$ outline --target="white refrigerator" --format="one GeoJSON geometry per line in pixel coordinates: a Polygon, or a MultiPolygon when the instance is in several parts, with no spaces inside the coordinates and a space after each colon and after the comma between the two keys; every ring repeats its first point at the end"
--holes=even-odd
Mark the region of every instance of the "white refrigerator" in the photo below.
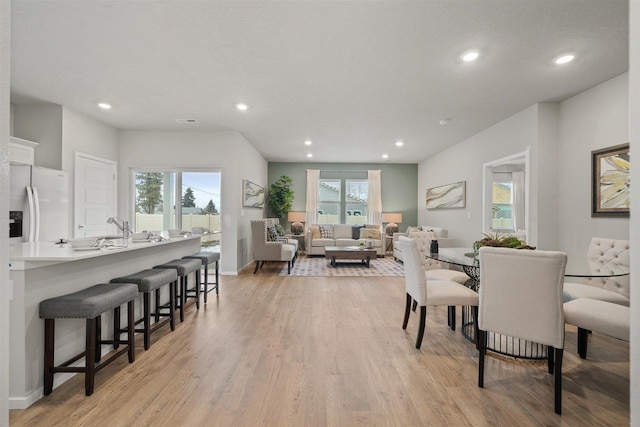
{"type": "Polygon", "coordinates": [[[35,166],[10,164],[10,211],[22,211],[22,237],[11,237],[9,243],[47,241],[57,241],[62,238],[68,238],[69,216],[68,178],[67,172],[35,166]]]}

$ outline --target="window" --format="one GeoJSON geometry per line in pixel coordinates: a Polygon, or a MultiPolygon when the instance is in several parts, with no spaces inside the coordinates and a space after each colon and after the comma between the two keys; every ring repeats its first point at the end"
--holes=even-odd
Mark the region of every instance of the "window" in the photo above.
{"type": "Polygon", "coordinates": [[[201,227],[214,232],[203,237],[202,242],[203,246],[217,246],[220,241],[220,218],[221,206],[220,183],[221,174],[217,172],[162,171],[135,171],[134,188],[135,199],[134,208],[134,231],[160,231],[174,229],[190,231],[195,227],[201,227]]]}
{"type": "Polygon", "coordinates": [[[513,231],[512,209],[513,203],[513,199],[512,182],[502,180],[497,182],[493,181],[492,192],[492,230],[501,231],[513,231]]]}
{"type": "Polygon", "coordinates": [[[319,184],[319,199],[318,222],[322,224],[365,224],[367,215],[368,179],[340,178],[331,178],[329,179],[321,178],[319,184]]]}

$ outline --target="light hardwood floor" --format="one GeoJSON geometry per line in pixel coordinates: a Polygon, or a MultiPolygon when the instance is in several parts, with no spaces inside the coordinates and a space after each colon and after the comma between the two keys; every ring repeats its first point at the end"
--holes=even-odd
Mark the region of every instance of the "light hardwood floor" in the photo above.
{"type": "Polygon", "coordinates": [[[221,293],[217,299],[214,292],[198,312],[191,304],[184,323],[178,323],[175,332],[155,332],[150,350],[144,351],[139,336],[136,362],[129,365],[123,357],[97,374],[95,393],[85,398],[82,375],[78,375],[26,410],[10,411],[11,426],[326,426],[410,426],[535,426],[540,425],[595,426],[629,425],[629,344],[596,334],[590,338],[589,359],[583,362],[576,354],[576,329],[567,327],[563,382],[563,416],[553,413],[553,376],[546,373],[546,364],[493,357],[487,359],[484,390],[477,387],[477,353],[471,343],[446,327],[446,308],[428,309],[426,331],[421,351],[414,348],[418,316],[413,312],[406,332],[401,329],[405,297],[403,278],[368,278],[332,277],[322,278],[278,277],[279,266],[266,267],[259,273],[243,272],[237,277],[221,277],[221,293]]]}

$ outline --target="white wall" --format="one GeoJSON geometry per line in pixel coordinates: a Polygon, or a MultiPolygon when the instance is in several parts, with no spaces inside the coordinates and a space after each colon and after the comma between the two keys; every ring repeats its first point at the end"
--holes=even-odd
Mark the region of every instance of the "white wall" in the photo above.
{"type": "MultiPolygon", "coordinates": [[[[9,193],[9,136],[12,125],[11,115],[10,96],[11,30],[11,2],[1,0],[0,5],[0,194],[5,195],[9,193]]],[[[9,335],[9,305],[10,289],[7,285],[9,278],[8,265],[3,261],[0,265],[0,322],[0,426],[9,426],[9,420],[9,335]]],[[[8,227],[4,226],[0,228],[0,259],[7,260],[9,253],[8,227]]],[[[9,197],[0,197],[0,215],[3,219],[9,217],[9,197]]]]}
{"type": "MultiPolygon", "coordinates": [[[[531,164],[535,164],[537,156],[536,151],[537,141],[538,105],[534,105],[450,148],[420,163],[418,169],[418,225],[431,225],[449,229],[449,237],[456,239],[456,244],[468,246],[482,237],[482,164],[488,162],[524,151],[531,146],[531,164]],[[452,183],[458,181],[466,181],[466,209],[447,209],[427,210],[425,204],[426,188],[452,183]],[[471,213],[471,219],[467,218],[471,213]]],[[[535,209],[531,210],[531,221],[535,223],[535,209]]],[[[538,174],[532,174],[533,180],[538,174]]]]}
{"type": "Polygon", "coordinates": [[[119,133],[119,169],[118,210],[121,217],[126,218],[130,216],[133,210],[133,200],[131,176],[131,170],[136,168],[217,169],[221,171],[221,185],[222,189],[221,210],[222,223],[221,256],[222,272],[226,274],[235,274],[252,260],[250,219],[263,218],[264,211],[255,209],[243,209],[241,199],[243,178],[266,187],[267,179],[267,162],[240,133],[233,131],[208,132],[202,131],[125,131],[119,133]]]}
{"type": "Polygon", "coordinates": [[[628,142],[628,93],[627,74],[623,74],[560,103],[543,103],[532,106],[502,121],[480,133],[420,163],[419,168],[419,224],[438,226],[449,229],[450,236],[459,239],[458,243],[468,246],[481,236],[482,182],[482,164],[487,162],[523,151],[527,146],[531,147],[530,181],[531,179],[529,242],[542,248],[563,250],[572,255],[584,255],[592,236],[629,239],[628,219],[591,218],[591,166],[590,154],[592,150],[628,142]],[[467,180],[467,209],[426,210],[424,203],[426,188],[458,181],[467,180]],[[467,220],[467,213],[472,213],[472,218],[467,220]]]}
{"type": "Polygon", "coordinates": [[[39,166],[55,169],[63,169],[61,161],[62,157],[62,134],[63,110],[62,106],[53,104],[27,104],[25,105],[14,105],[13,110],[13,136],[36,142],[39,144],[35,151],[34,163],[39,166]]]}
{"type": "Polygon", "coordinates": [[[591,218],[591,151],[629,142],[629,119],[628,74],[625,73],[562,102],[559,106],[559,128],[560,144],[558,148],[560,195],[558,206],[559,238],[563,249],[571,254],[585,254],[591,237],[604,237],[622,239],[629,239],[629,218],[591,218]]]}
{"type": "MultiPolygon", "coordinates": [[[[640,0],[631,0],[630,5],[630,44],[629,99],[629,117],[634,119],[629,121],[629,130],[631,149],[632,154],[640,152],[640,96],[640,44],[636,41],[640,40],[640,0]]],[[[631,366],[630,370],[631,386],[631,395],[630,399],[631,415],[631,426],[640,426],[640,362],[640,313],[640,263],[634,262],[632,266],[631,283],[631,321],[630,354],[631,366]]],[[[632,212],[636,212],[631,219],[631,251],[636,254],[640,252],[640,220],[637,213],[640,208],[640,199],[636,196],[638,193],[632,185],[632,212]]],[[[631,182],[640,183],[640,168],[631,168],[631,182]]]]}

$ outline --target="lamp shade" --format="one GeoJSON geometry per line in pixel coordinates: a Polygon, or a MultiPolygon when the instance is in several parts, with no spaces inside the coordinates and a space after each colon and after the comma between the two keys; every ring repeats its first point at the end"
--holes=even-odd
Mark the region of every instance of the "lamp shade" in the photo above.
{"type": "Polygon", "coordinates": [[[382,216],[382,222],[385,223],[402,223],[402,213],[383,213],[382,216]]]}
{"type": "Polygon", "coordinates": [[[306,222],[306,212],[295,212],[291,211],[293,212],[288,212],[288,216],[287,218],[289,222],[306,222]]]}

